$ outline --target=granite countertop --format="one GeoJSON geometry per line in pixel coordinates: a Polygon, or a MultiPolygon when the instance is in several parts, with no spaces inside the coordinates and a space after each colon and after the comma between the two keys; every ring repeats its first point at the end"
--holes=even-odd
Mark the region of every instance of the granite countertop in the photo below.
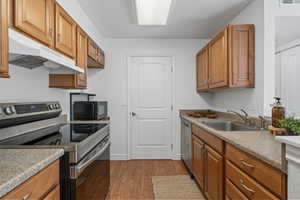
{"type": "Polygon", "coordinates": [[[0,198],[2,197],[24,182],[28,179],[33,176],[53,162],[59,158],[64,154],[64,149],[0,149],[0,198]]]}
{"type": "Polygon", "coordinates": [[[211,120],[215,121],[220,120],[220,121],[231,120],[225,117],[219,117],[216,119],[198,118],[190,117],[185,113],[181,113],[181,117],[200,127],[223,140],[228,143],[244,151],[258,159],[280,170],[286,174],[286,168],[282,161],[282,157],[283,153],[282,148],[282,144],[278,141],[267,131],[236,131],[232,132],[226,131],[221,131],[211,128],[203,123],[201,122],[211,120]]]}

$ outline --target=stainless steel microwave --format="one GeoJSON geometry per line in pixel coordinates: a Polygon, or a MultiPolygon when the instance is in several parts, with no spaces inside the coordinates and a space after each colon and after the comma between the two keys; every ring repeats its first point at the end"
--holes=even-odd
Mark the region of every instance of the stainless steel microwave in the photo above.
{"type": "Polygon", "coordinates": [[[73,105],[73,114],[74,112],[73,119],[76,120],[103,120],[108,118],[108,116],[107,111],[108,113],[107,102],[105,101],[75,101],[73,105]]]}

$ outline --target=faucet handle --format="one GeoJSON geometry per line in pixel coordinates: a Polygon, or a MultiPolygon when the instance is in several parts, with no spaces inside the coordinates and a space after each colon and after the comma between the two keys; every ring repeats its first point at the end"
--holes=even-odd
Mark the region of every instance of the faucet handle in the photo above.
{"type": "Polygon", "coordinates": [[[244,113],[245,116],[248,117],[248,113],[243,109],[240,109],[241,112],[244,113]]]}

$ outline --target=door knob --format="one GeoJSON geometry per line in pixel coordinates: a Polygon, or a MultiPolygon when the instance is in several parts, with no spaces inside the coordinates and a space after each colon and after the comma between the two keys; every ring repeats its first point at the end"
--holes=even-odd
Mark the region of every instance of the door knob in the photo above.
{"type": "Polygon", "coordinates": [[[133,117],[137,115],[136,114],[135,112],[131,112],[131,116],[133,117]]]}

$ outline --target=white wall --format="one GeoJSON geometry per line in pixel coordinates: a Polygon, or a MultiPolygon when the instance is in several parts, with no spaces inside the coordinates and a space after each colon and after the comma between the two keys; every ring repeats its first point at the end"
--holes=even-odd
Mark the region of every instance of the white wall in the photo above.
{"type": "Polygon", "coordinates": [[[254,115],[263,113],[264,109],[264,50],[264,1],[260,0],[255,0],[250,4],[237,16],[229,23],[234,24],[255,24],[255,72],[256,70],[255,77],[256,87],[253,89],[229,89],[221,91],[214,92],[212,96],[212,100],[210,104],[213,107],[220,110],[224,110],[231,109],[238,110],[242,108],[250,112],[249,113],[254,115]]]}
{"type": "Polygon", "coordinates": [[[109,110],[111,118],[112,150],[113,159],[127,159],[128,145],[127,118],[128,114],[127,105],[127,97],[128,85],[127,74],[128,76],[127,60],[128,56],[174,56],[175,60],[175,106],[175,132],[174,134],[176,139],[174,148],[175,154],[179,154],[179,134],[180,130],[179,115],[178,109],[201,108],[208,108],[209,95],[200,96],[196,93],[195,60],[195,56],[197,52],[208,40],[190,40],[144,39],[109,39],[110,48],[106,53],[107,57],[106,68],[102,71],[90,71],[89,82],[89,86],[92,91],[96,91],[98,99],[108,100],[109,104],[109,110]]]}

